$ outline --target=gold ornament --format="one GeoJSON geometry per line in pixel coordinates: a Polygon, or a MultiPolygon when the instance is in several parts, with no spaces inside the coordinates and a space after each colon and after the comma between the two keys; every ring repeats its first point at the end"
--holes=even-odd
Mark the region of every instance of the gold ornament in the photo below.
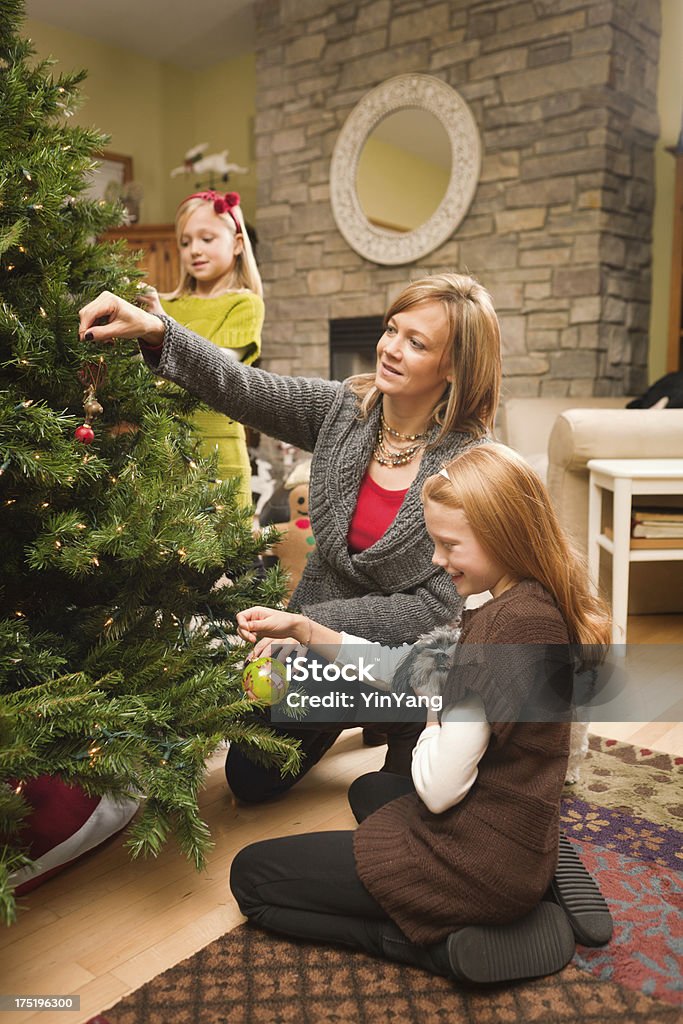
{"type": "Polygon", "coordinates": [[[102,414],[104,410],[102,406],[97,399],[94,393],[94,389],[91,384],[84,395],[83,405],[87,421],[89,422],[96,417],[102,414]]]}

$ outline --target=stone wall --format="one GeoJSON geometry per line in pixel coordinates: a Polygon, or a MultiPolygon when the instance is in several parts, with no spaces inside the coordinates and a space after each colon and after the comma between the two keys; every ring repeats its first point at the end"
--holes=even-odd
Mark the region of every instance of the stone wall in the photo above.
{"type": "Polygon", "coordinates": [[[257,97],[256,132],[259,252],[267,297],[263,365],[281,372],[328,375],[328,322],[331,318],[380,314],[408,280],[439,270],[470,271],[491,291],[503,325],[505,393],[509,395],[620,394],[644,389],[646,380],[651,218],[654,198],[653,153],[657,132],[656,83],[659,36],[659,0],[345,0],[260,0],[257,10],[257,97]],[[470,105],[481,134],[484,160],[473,206],[450,240],[418,262],[395,268],[371,264],[351,250],[335,226],[329,202],[329,164],[336,137],[351,109],[368,90],[391,76],[412,71],[437,75],[458,90],[470,105]]]}

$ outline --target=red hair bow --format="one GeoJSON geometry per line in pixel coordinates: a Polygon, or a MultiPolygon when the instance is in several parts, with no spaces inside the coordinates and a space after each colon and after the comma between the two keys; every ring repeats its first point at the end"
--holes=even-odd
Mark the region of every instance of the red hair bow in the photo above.
{"type": "Polygon", "coordinates": [[[230,212],[234,206],[238,206],[240,202],[240,195],[236,192],[227,192],[223,196],[213,193],[214,198],[213,201],[214,208],[217,213],[221,213],[230,212]]]}
{"type": "Polygon", "coordinates": [[[223,195],[213,190],[206,190],[206,191],[195,193],[187,197],[183,202],[195,198],[199,198],[212,203],[215,211],[218,214],[229,213],[233,220],[238,231],[242,231],[235,215],[232,211],[235,206],[239,206],[240,202],[240,195],[236,192],[227,192],[223,195]]]}

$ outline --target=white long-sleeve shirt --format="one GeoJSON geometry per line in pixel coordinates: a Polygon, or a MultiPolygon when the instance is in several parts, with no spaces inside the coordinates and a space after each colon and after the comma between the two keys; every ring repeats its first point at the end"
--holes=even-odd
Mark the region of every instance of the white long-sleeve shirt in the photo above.
{"type": "MultiPolygon", "coordinates": [[[[438,814],[460,802],[471,788],[477,776],[478,764],[488,745],[491,733],[480,697],[473,694],[443,710],[440,728],[428,726],[420,736],[413,752],[411,772],[416,791],[430,811],[438,814]]],[[[389,647],[342,632],[342,641],[335,659],[338,665],[358,666],[360,647],[366,666],[372,666],[373,683],[378,689],[390,691],[392,678],[399,663],[412,647],[408,643],[399,647],[389,647]]]]}

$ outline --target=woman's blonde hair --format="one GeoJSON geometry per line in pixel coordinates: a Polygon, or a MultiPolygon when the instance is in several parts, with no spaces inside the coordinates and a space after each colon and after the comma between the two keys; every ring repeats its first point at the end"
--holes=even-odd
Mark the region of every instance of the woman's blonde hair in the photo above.
{"type": "MultiPolygon", "coordinates": [[[[226,291],[246,288],[263,298],[263,286],[240,206],[235,204],[229,211],[219,213],[214,209],[214,214],[232,233],[242,238],[242,250],[237,254],[234,269],[230,280],[226,282],[226,291]]],[[[212,200],[196,196],[190,196],[180,204],[176,213],[175,221],[176,239],[179,247],[187,223],[192,214],[204,204],[210,203],[213,209],[212,200]]],[[[161,297],[171,299],[193,294],[196,289],[196,280],[181,267],[179,280],[175,290],[161,297]]]]}
{"type": "MultiPolygon", "coordinates": [[[[449,371],[453,380],[433,410],[431,424],[442,427],[432,445],[438,444],[449,432],[464,431],[478,437],[492,430],[499,397],[501,374],[501,340],[499,323],[489,293],[473,277],[452,273],[445,273],[424,278],[410,284],[391,304],[384,318],[385,327],[396,314],[428,302],[440,302],[444,308],[449,322],[449,348],[445,356],[450,362],[449,371]]],[[[381,399],[382,394],[374,383],[376,377],[374,373],[357,375],[348,379],[347,383],[360,400],[361,415],[366,417],[381,399]]]]}
{"type": "Polygon", "coordinates": [[[445,473],[432,476],[425,481],[422,493],[423,501],[432,501],[463,512],[479,543],[515,580],[536,579],[554,598],[567,626],[571,642],[585,646],[584,658],[588,663],[598,659],[590,649],[592,645],[608,645],[610,641],[610,617],[605,603],[591,592],[584,562],[570,544],[560,524],[546,488],[536,473],[517,452],[501,444],[489,443],[468,449],[445,466],[445,473]]]}

